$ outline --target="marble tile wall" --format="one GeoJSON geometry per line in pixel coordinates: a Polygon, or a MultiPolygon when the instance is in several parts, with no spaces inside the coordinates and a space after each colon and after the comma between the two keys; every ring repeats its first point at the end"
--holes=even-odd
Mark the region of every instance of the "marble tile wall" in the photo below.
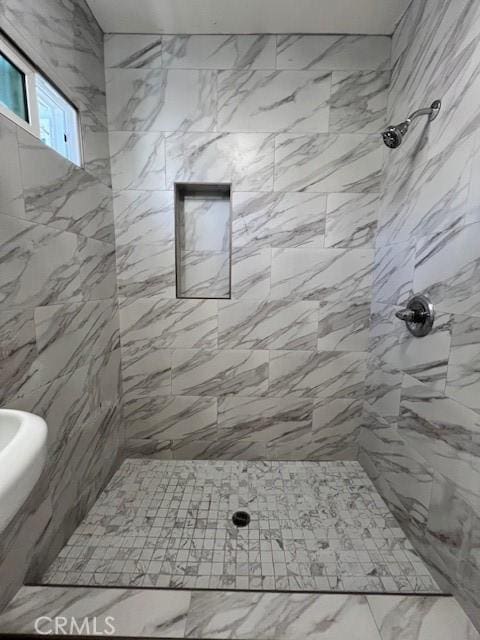
{"type": "Polygon", "coordinates": [[[116,289],[115,246],[112,190],[108,185],[109,161],[106,132],[103,53],[103,36],[84,2],[1,1],[1,26],[22,45],[28,39],[32,57],[46,73],[53,69],[52,78],[60,78],[80,102],[86,162],[84,169],[73,165],[1,115],[0,121],[0,406],[31,411],[44,417],[48,424],[48,458],[42,477],[24,506],[0,537],[0,607],[18,590],[26,574],[33,578],[50,563],[99,495],[117,464],[122,441],[121,376],[118,302],[116,289]]]}
{"type": "Polygon", "coordinates": [[[412,539],[436,572],[436,577],[450,585],[476,624],[480,626],[480,563],[479,559],[480,475],[480,381],[478,360],[480,235],[478,104],[480,96],[480,6],[469,0],[414,0],[393,38],[392,79],[388,102],[389,121],[402,121],[409,112],[441,98],[444,102],[439,120],[429,125],[419,122],[411,131],[401,148],[386,155],[378,221],[365,395],[364,426],[361,436],[360,460],[412,539]],[[432,334],[420,340],[412,338],[393,313],[414,292],[427,294],[437,306],[437,320],[432,334]]]}
{"type": "MultiPolygon", "coordinates": [[[[105,42],[108,123],[110,136],[126,419],[129,455],[186,458],[352,459],[356,456],[364,387],[376,225],[384,150],[376,135],[386,122],[387,93],[390,79],[391,38],[383,37],[296,36],[154,36],[110,35],[105,42]],[[175,292],[174,222],[173,195],[174,182],[232,183],[232,300],[177,300],[175,292]]],[[[198,269],[198,281],[207,283],[207,275],[198,269]]]]}
{"type": "Polygon", "coordinates": [[[103,41],[103,34],[85,0],[63,0],[59,1],[41,0],[0,0],[0,26],[18,46],[65,94],[79,110],[85,169],[104,183],[111,186],[111,177],[105,101],[105,83],[103,41]]]}

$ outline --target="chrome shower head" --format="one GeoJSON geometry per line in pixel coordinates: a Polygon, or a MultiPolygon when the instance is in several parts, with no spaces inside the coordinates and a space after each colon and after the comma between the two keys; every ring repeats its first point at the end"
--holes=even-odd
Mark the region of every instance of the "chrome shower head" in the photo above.
{"type": "Polygon", "coordinates": [[[385,145],[391,149],[396,149],[402,144],[403,140],[409,129],[410,125],[414,119],[424,115],[428,116],[430,122],[434,120],[438,116],[441,106],[441,100],[437,100],[432,103],[431,108],[421,109],[413,113],[403,122],[397,125],[390,126],[382,132],[382,137],[385,145]]]}
{"type": "Polygon", "coordinates": [[[402,142],[404,137],[408,131],[410,125],[410,121],[408,120],[403,122],[398,125],[390,126],[382,133],[383,140],[386,146],[392,149],[396,149],[400,146],[402,142]]]}

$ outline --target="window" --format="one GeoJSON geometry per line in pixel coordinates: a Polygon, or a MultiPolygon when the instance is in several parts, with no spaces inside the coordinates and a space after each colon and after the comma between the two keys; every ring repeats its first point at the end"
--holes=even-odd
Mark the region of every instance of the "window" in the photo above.
{"type": "Polygon", "coordinates": [[[36,81],[39,121],[40,132],[39,136],[42,141],[79,166],[81,162],[79,145],[78,118],[77,112],[43,77],[37,74],[36,81]]]}
{"type": "Polygon", "coordinates": [[[0,112],[20,126],[27,130],[57,152],[77,165],[81,165],[81,152],[77,110],[59,91],[4,39],[0,35],[0,112]]]}

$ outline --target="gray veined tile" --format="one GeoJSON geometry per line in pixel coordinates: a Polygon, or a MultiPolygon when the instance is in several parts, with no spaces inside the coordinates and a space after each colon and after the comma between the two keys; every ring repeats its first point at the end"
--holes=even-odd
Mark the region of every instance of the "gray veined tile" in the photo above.
{"type": "Polygon", "coordinates": [[[186,252],[208,252],[229,253],[231,243],[231,207],[228,199],[214,197],[207,199],[200,193],[198,197],[191,195],[183,202],[183,214],[176,228],[179,246],[186,252]]]}
{"type": "Polygon", "coordinates": [[[331,400],[314,400],[313,407],[312,439],[310,459],[327,460],[348,460],[357,458],[358,440],[362,423],[363,401],[358,398],[338,398],[331,400]]]}
{"type": "Polygon", "coordinates": [[[247,437],[272,445],[279,444],[287,437],[294,440],[301,435],[304,430],[311,432],[312,418],[312,401],[298,398],[299,397],[269,398],[224,396],[218,399],[218,425],[220,439],[231,437],[243,439],[247,437]]]}
{"type": "Polygon", "coordinates": [[[480,410],[480,369],[478,364],[480,356],[480,318],[465,316],[453,316],[452,339],[447,374],[446,395],[475,410],[480,410]]]}
{"type": "Polygon", "coordinates": [[[149,132],[111,131],[109,136],[111,159],[112,185],[117,192],[123,190],[141,190],[155,191],[165,189],[165,137],[163,133],[149,132]]]}
{"type": "Polygon", "coordinates": [[[268,388],[268,351],[226,350],[192,350],[184,349],[174,351],[172,367],[172,394],[177,395],[199,395],[216,396],[228,394],[245,395],[264,395],[268,388]]]}
{"type": "Polygon", "coordinates": [[[80,267],[78,255],[78,235],[6,216],[0,216],[0,302],[10,307],[19,306],[31,307],[68,300],[77,300],[81,298],[79,289],[80,275],[80,267]]]}
{"type": "Polygon", "coordinates": [[[93,619],[97,620],[96,628],[103,633],[111,633],[112,624],[116,634],[134,637],[165,637],[180,638],[184,637],[186,620],[191,598],[190,592],[123,589],[113,589],[42,587],[23,587],[0,619],[1,628],[10,633],[36,633],[35,620],[41,616],[45,617],[40,627],[45,634],[52,630],[50,620],[56,617],[77,620],[80,626],[88,617],[90,628],[93,633],[93,619]]]}
{"type": "Polygon", "coordinates": [[[288,395],[300,397],[311,397],[327,399],[360,397],[363,393],[363,388],[366,369],[366,354],[361,352],[353,353],[325,352],[318,353],[303,351],[275,351],[270,354],[270,374],[269,395],[282,397],[288,395]]]}
{"type": "Polygon", "coordinates": [[[2,115],[0,118],[0,144],[2,151],[0,162],[0,214],[20,217],[24,217],[25,212],[24,207],[23,194],[16,129],[16,125],[10,122],[2,115]]]}
{"type": "Polygon", "coordinates": [[[119,245],[160,243],[167,244],[174,241],[174,194],[170,191],[120,191],[115,194],[114,201],[114,211],[116,240],[119,245]]]}
{"type": "Polygon", "coordinates": [[[318,318],[318,336],[317,347],[318,351],[367,351],[370,319],[370,304],[368,300],[363,301],[338,300],[333,301],[321,301],[319,305],[318,318]]]}
{"type": "Polygon", "coordinates": [[[185,441],[189,439],[215,439],[217,431],[217,399],[206,397],[180,396],[159,396],[136,398],[132,392],[124,406],[124,415],[127,438],[147,441],[164,442],[168,440],[185,441]]]}
{"type": "Polygon", "coordinates": [[[396,244],[376,247],[375,262],[372,296],[375,301],[394,304],[403,304],[413,295],[413,282],[415,263],[415,243],[410,241],[396,244]]]}
{"type": "Polygon", "coordinates": [[[44,224],[63,230],[69,231],[99,240],[109,242],[114,242],[112,199],[111,189],[83,169],[76,166],[50,149],[27,133],[21,132],[19,139],[19,148],[22,182],[23,180],[25,203],[25,217],[33,222],[44,224]]]}
{"type": "Polygon", "coordinates": [[[405,376],[402,393],[399,429],[403,437],[408,440],[415,449],[437,472],[457,485],[470,504],[479,504],[477,487],[480,480],[480,472],[478,468],[478,459],[473,444],[480,431],[480,418],[478,413],[418,382],[409,376],[405,376]]]}
{"type": "Polygon", "coordinates": [[[97,368],[102,366],[104,355],[120,347],[117,307],[111,300],[36,307],[34,314],[38,355],[36,365],[38,370],[28,386],[41,386],[84,365],[94,366],[93,361],[98,361],[97,368]]]}
{"type": "Polygon", "coordinates": [[[125,399],[134,398],[161,396],[167,396],[171,394],[172,349],[152,349],[148,346],[140,346],[135,344],[131,347],[122,345],[122,368],[123,390],[125,399]]]}
{"type": "Polygon", "coordinates": [[[361,70],[386,69],[390,68],[391,39],[383,36],[297,35],[282,35],[277,37],[277,69],[321,69],[345,71],[350,70],[361,70]]]}
{"type": "Polygon", "coordinates": [[[315,349],[318,323],[318,302],[296,302],[279,300],[273,301],[252,301],[247,299],[238,301],[220,302],[218,311],[219,347],[223,349],[298,349],[302,350],[315,349]]]}
{"type": "Polygon", "coordinates": [[[107,96],[109,128],[113,131],[145,131],[154,132],[182,130],[207,131],[213,128],[215,123],[216,103],[216,76],[214,72],[198,70],[168,69],[107,69],[107,96]]]}
{"type": "Polygon", "coordinates": [[[178,286],[177,293],[180,297],[201,298],[230,298],[230,253],[225,251],[184,251],[178,270],[178,286]]]}
{"type": "Polygon", "coordinates": [[[232,299],[240,299],[261,300],[269,297],[271,290],[270,280],[271,274],[271,252],[270,248],[257,248],[253,245],[244,247],[234,248],[232,255],[232,299]]]}
{"type": "Polygon", "coordinates": [[[292,133],[292,134],[277,134],[275,148],[275,191],[354,192],[360,193],[380,191],[380,179],[384,152],[377,137],[353,134],[328,134],[304,135],[292,133]]]}
{"type": "Polygon", "coordinates": [[[245,68],[271,69],[275,68],[275,37],[267,35],[168,35],[163,37],[163,63],[166,68],[220,69],[245,68]]]}
{"type": "Polygon", "coordinates": [[[33,309],[18,309],[16,310],[1,310],[0,315],[0,349],[2,365],[0,369],[0,404],[5,405],[7,399],[19,393],[23,386],[28,383],[35,375],[37,364],[37,353],[33,309]]]}
{"type": "Polygon", "coordinates": [[[390,82],[390,72],[372,71],[359,72],[343,71],[332,73],[332,85],[330,101],[330,119],[329,130],[347,133],[379,133],[386,124],[388,90],[390,82]]]}
{"type": "Polygon", "coordinates": [[[155,296],[150,298],[128,299],[123,302],[120,308],[120,322],[122,342],[124,348],[141,350],[165,348],[215,348],[217,344],[217,302],[207,300],[181,300],[163,299],[155,296]]]}
{"type": "Polygon", "coordinates": [[[271,285],[272,297],[311,300],[323,300],[335,301],[340,298],[355,301],[360,298],[363,302],[369,299],[373,268],[373,251],[368,249],[327,249],[323,250],[301,249],[273,249],[272,254],[271,285]]]}
{"type": "Polygon", "coordinates": [[[173,244],[143,244],[131,245],[117,245],[117,278],[119,295],[131,298],[139,298],[155,296],[161,296],[167,298],[175,298],[175,261],[173,244]]]}
{"type": "Polygon", "coordinates": [[[327,595],[283,594],[274,593],[266,594],[217,592],[209,593],[193,593],[191,606],[187,620],[186,637],[205,637],[265,640],[288,640],[294,637],[298,637],[322,640],[343,640],[346,636],[353,640],[381,640],[365,597],[348,595],[327,595]]]}
{"type": "Polygon", "coordinates": [[[478,235],[480,231],[480,224],[472,224],[462,228],[442,233],[418,243],[415,268],[414,289],[430,297],[439,310],[453,313],[480,316],[480,246],[478,242],[478,235]]]}
{"type": "MultiPolygon", "coordinates": [[[[441,576],[440,580],[447,583],[446,588],[451,589],[451,583],[460,578],[462,585],[462,591],[467,592],[467,583],[464,574],[468,560],[469,548],[469,531],[472,525],[479,526],[474,508],[467,502],[455,482],[442,476],[438,473],[434,473],[433,478],[431,496],[428,513],[428,519],[426,531],[427,557],[433,565],[437,573],[441,576]]],[[[471,569],[475,568],[471,564],[471,569]]]]}
{"type": "Polygon", "coordinates": [[[233,218],[232,239],[234,248],[247,246],[262,247],[297,247],[324,248],[326,198],[325,194],[295,192],[291,193],[235,192],[232,195],[233,218]]]}
{"type": "Polygon", "coordinates": [[[372,306],[371,327],[369,342],[371,355],[383,367],[392,372],[402,372],[407,373],[421,381],[426,383],[432,388],[443,392],[445,388],[447,369],[451,340],[451,314],[437,314],[436,321],[433,331],[421,340],[414,338],[408,331],[403,323],[394,316],[398,307],[375,302],[372,306]]]}
{"type": "Polygon", "coordinates": [[[407,596],[367,596],[369,605],[383,640],[429,640],[433,638],[440,640],[450,640],[454,637],[460,640],[477,640],[480,636],[460,606],[454,598],[407,596]]]}
{"type": "Polygon", "coordinates": [[[403,372],[384,366],[381,360],[371,357],[367,363],[367,373],[365,381],[365,399],[373,411],[380,416],[387,419],[396,420],[399,414],[401,393],[403,377],[403,372]]]}
{"type": "Polygon", "coordinates": [[[98,241],[94,239],[78,236],[78,260],[80,264],[79,275],[79,287],[83,300],[98,300],[112,298],[117,294],[117,284],[115,270],[115,263],[116,255],[114,245],[98,241]]]}
{"type": "Polygon", "coordinates": [[[413,238],[422,239],[443,232],[447,235],[454,229],[462,227],[468,204],[468,183],[471,158],[471,147],[454,143],[450,147],[435,154],[431,141],[424,132],[423,140],[418,138],[406,139],[405,144],[411,147],[393,162],[387,165],[384,184],[389,186],[383,191],[381,212],[378,223],[378,233],[377,244],[389,244],[409,241],[413,238]]]}
{"type": "Polygon", "coordinates": [[[168,135],[166,139],[167,173],[167,188],[171,188],[174,182],[191,182],[232,183],[233,190],[248,191],[271,191],[273,186],[274,144],[274,135],[264,133],[188,133],[177,132],[168,135]]]}
{"type": "Polygon", "coordinates": [[[218,106],[217,127],[218,131],[241,132],[247,131],[268,132],[294,131],[307,132],[327,132],[329,125],[329,111],[328,100],[330,96],[331,73],[308,71],[279,71],[235,70],[218,72],[218,106]]]}
{"type": "Polygon", "coordinates": [[[106,34],[104,43],[105,63],[105,68],[160,68],[162,65],[162,37],[157,35],[131,34],[106,34]]]}
{"type": "Polygon", "coordinates": [[[326,227],[325,232],[325,247],[344,248],[352,248],[373,247],[377,221],[377,213],[379,205],[379,196],[375,194],[363,194],[333,193],[328,195],[327,202],[326,227]]]}

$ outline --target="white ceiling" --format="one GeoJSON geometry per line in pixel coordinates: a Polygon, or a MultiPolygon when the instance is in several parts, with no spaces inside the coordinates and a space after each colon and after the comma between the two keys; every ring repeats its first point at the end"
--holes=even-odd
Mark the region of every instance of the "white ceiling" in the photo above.
{"type": "Polygon", "coordinates": [[[397,23],[411,0],[87,0],[100,25],[105,32],[117,33],[305,33],[392,34],[397,23]]]}

